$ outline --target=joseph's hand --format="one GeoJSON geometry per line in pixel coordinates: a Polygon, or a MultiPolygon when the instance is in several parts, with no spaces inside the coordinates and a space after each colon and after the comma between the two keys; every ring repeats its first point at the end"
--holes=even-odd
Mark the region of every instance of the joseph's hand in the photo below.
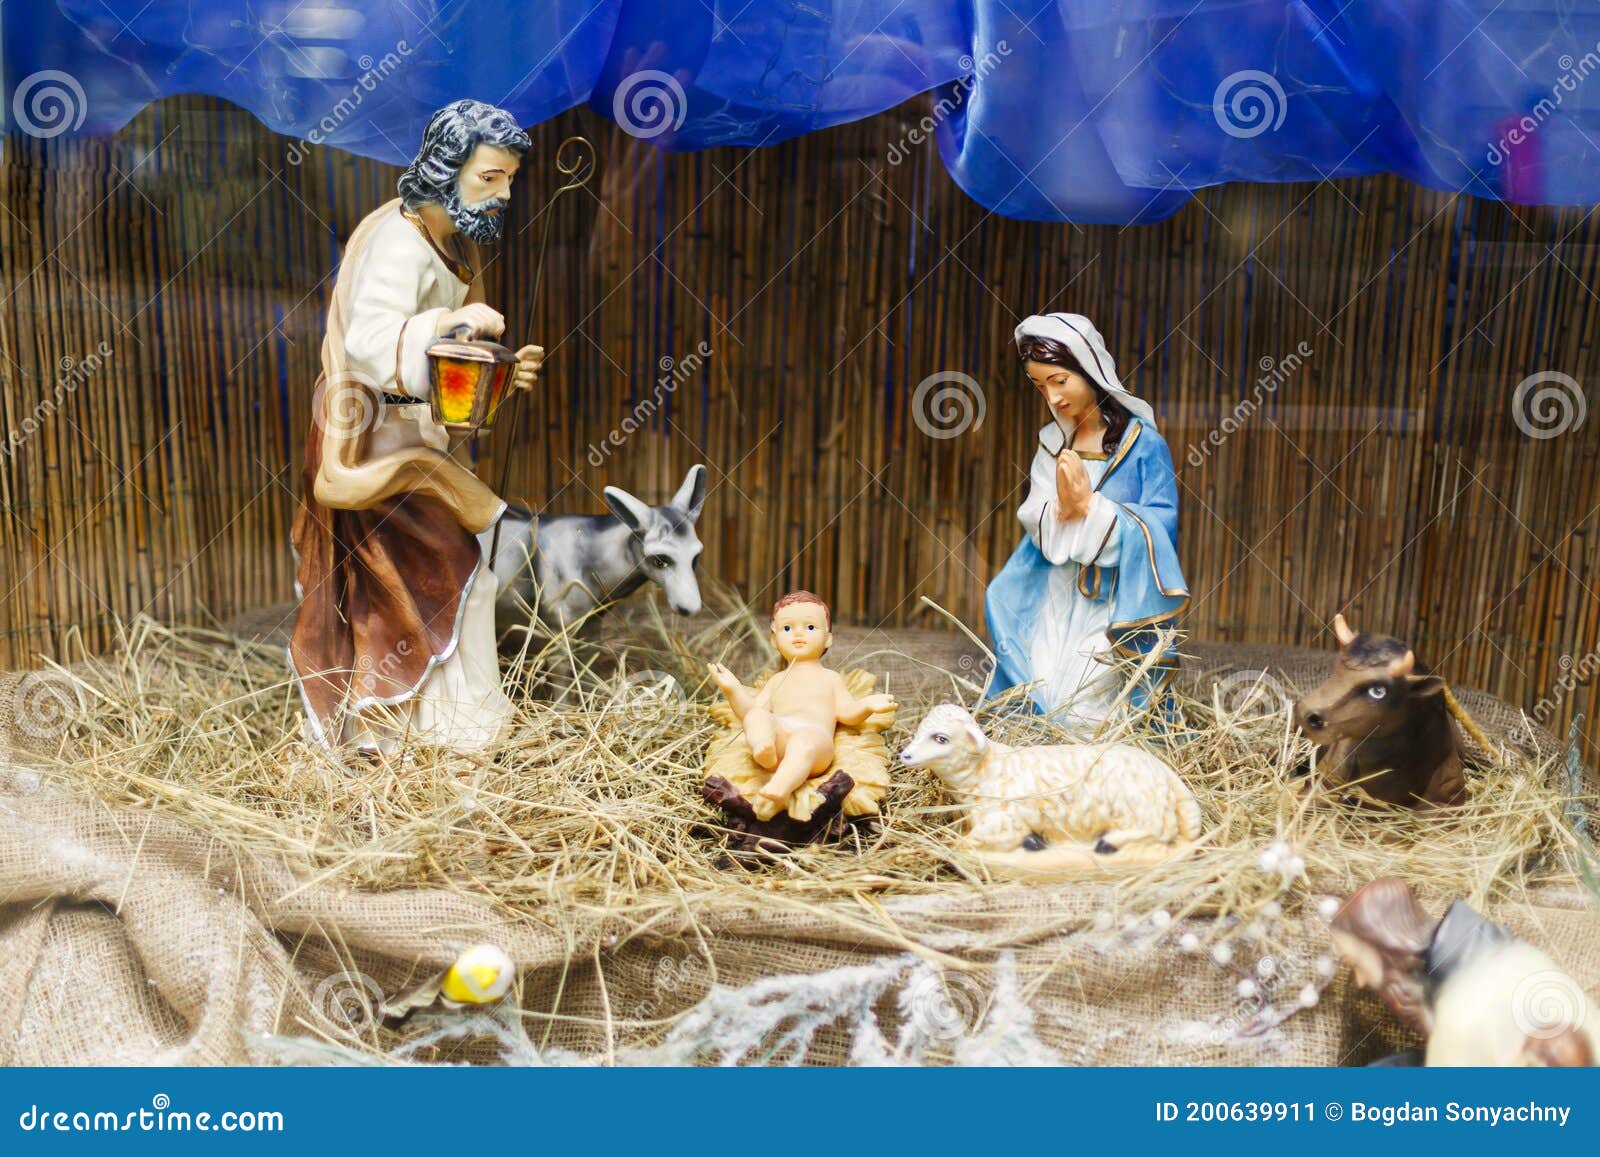
{"type": "Polygon", "coordinates": [[[517,366],[513,382],[517,388],[527,390],[535,384],[544,359],[544,348],[538,345],[526,345],[516,352],[517,366]]]}
{"type": "Polygon", "coordinates": [[[447,337],[456,329],[462,326],[468,327],[473,338],[483,337],[496,338],[504,332],[504,317],[498,312],[484,303],[470,303],[458,309],[449,311],[442,315],[436,328],[436,336],[447,337]]]}

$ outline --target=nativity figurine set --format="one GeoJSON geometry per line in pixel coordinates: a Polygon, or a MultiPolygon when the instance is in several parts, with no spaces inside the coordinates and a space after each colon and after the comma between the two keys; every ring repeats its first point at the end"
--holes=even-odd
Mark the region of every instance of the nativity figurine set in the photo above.
{"type": "MultiPolygon", "coordinates": [[[[607,486],[605,515],[542,515],[509,504],[474,472],[471,447],[539,376],[541,347],[504,348],[505,319],[483,300],[481,278],[461,241],[487,245],[501,238],[510,190],[532,142],[504,109],[465,99],[435,113],[393,200],[368,215],[349,238],[332,295],[294,537],[300,606],[288,651],[310,742],[379,761],[411,741],[469,753],[493,746],[512,716],[498,658],[536,623],[593,637],[601,612],[651,582],[681,615],[699,611],[697,522],[706,500],[706,467],[695,465],[664,507],[607,486]]],[[[987,735],[966,707],[944,703],[925,715],[895,761],[885,740],[898,706],[867,671],[826,667],[833,617],[823,597],[797,589],[774,604],[769,638],[779,666],[749,684],[718,662],[706,674],[721,696],[703,766],[703,797],[722,812],[722,832],[733,851],[775,852],[838,837],[881,814],[893,762],[937,777],[964,817],[962,847],[997,873],[1026,876],[1141,868],[1191,851],[1202,838],[1202,809],[1176,770],[1152,751],[1116,741],[1013,748],[987,735]]],[[[1128,391],[1100,332],[1081,314],[1055,313],[1026,317],[1013,333],[1021,370],[1046,406],[1020,508],[1021,542],[985,591],[985,614],[996,664],[984,694],[1098,736],[1110,720],[1136,719],[1170,742],[1179,729],[1169,689],[1177,666],[1177,619],[1190,598],[1178,557],[1178,490],[1172,459],[1149,403],[1128,391]]],[[[1488,1063],[1593,1061],[1596,1027],[1530,1042],[1491,1018],[1512,977],[1552,963],[1458,905],[1440,922],[1425,916],[1398,881],[1376,881],[1350,899],[1334,929],[1357,976],[1428,1037],[1429,1062],[1488,1063]]],[[[1447,808],[1465,792],[1459,724],[1471,725],[1446,688],[1399,639],[1354,633],[1340,616],[1333,621],[1340,649],[1328,681],[1295,704],[1295,722],[1316,746],[1314,766],[1326,784],[1361,787],[1370,800],[1417,809],[1447,808]]]]}

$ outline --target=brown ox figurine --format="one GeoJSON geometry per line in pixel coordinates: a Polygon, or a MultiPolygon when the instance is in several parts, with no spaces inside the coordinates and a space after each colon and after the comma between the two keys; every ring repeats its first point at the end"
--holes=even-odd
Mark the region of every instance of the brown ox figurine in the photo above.
{"type": "Polygon", "coordinates": [[[1373,799],[1420,809],[1457,803],[1464,791],[1461,740],[1449,710],[1444,680],[1418,666],[1413,650],[1397,638],[1354,632],[1339,614],[1332,624],[1341,649],[1328,680],[1295,704],[1296,723],[1318,746],[1317,765],[1326,783],[1336,787],[1357,781],[1373,799]]]}

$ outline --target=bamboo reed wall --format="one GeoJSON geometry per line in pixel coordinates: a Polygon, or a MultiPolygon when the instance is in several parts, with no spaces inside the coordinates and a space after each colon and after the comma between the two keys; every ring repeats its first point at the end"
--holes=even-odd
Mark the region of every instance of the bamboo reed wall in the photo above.
{"type": "MultiPolygon", "coordinates": [[[[929,146],[893,165],[917,106],[769,149],[663,156],[582,112],[541,127],[517,192],[510,235],[486,269],[489,300],[507,313],[510,341],[542,340],[549,362],[517,446],[503,430],[483,448],[486,478],[512,453],[512,494],[549,511],[599,510],[606,482],[663,501],[692,462],[711,467],[704,568],[761,602],[796,584],[830,593],[843,620],[925,623],[924,594],[978,625],[983,588],[1017,541],[1014,509],[1043,412],[1014,365],[1009,337],[1019,315],[1045,308],[1082,311],[1099,323],[1133,388],[1156,404],[1182,480],[1182,555],[1195,598],[1186,625],[1201,639],[1327,645],[1326,619],[1342,607],[1360,627],[1403,634],[1452,680],[1496,692],[1561,728],[1575,711],[1599,715],[1600,414],[1555,437],[1528,437],[1513,420],[1512,389],[1535,370],[1566,373],[1600,406],[1596,343],[1600,249],[1591,212],[1514,209],[1388,180],[1211,189],[1163,225],[1124,228],[1025,223],[988,216],[950,182],[929,146]],[[557,208],[536,325],[521,333],[554,144],[578,130],[600,146],[600,177],[557,208]],[[982,391],[982,424],[955,438],[928,437],[912,412],[917,384],[945,370],[969,374],[982,391]],[[606,435],[637,411],[643,426],[606,454],[606,435]],[[1246,403],[1219,446],[1206,438],[1246,403]]],[[[151,108],[115,138],[72,143],[7,138],[0,175],[1,369],[0,666],[110,642],[116,620],[143,611],[168,619],[208,621],[293,597],[288,535],[328,290],[340,240],[392,191],[396,170],[318,148],[297,165],[290,144],[232,108],[189,99],[151,108]]]]}

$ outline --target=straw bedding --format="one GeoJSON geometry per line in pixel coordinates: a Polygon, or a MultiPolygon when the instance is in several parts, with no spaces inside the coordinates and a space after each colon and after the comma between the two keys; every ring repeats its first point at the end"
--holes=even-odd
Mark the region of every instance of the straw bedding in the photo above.
{"type": "MultiPolygon", "coordinates": [[[[766,657],[753,618],[724,599],[725,614],[679,623],[617,616],[603,654],[574,653],[566,638],[531,642],[513,672],[535,688],[556,668],[579,674],[559,703],[540,690],[522,702],[513,731],[496,750],[475,759],[416,749],[404,761],[355,773],[299,742],[299,705],[281,664],[281,610],[214,634],[134,621],[110,655],[0,681],[0,1059],[11,1064],[535,1059],[843,1062],[861,1056],[864,1020],[916,1060],[1046,1059],[1074,1063],[1360,1063],[1411,1043],[1329,963],[1325,899],[1384,872],[1409,876],[1434,908],[1462,896],[1545,947],[1592,991],[1600,987],[1600,938],[1583,827],[1594,796],[1566,772],[1561,744],[1494,699],[1459,692],[1497,751],[1476,750],[1470,802],[1446,819],[1368,810],[1293,790],[1288,776],[1307,750],[1290,732],[1280,698],[1321,679],[1328,655],[1190,645],[1180,694],[1190,732],[1159,748],[1197,792],[1208,832],[1198,855],[1136,875],[1050,885],[995,882],[950,848],[957,821],[929,778],[897,770],[876,825],[857,826],[844,847],[808,849],[767,866],[730,863],[699,789],[701,756],[713,733],[706,659],[754,674],[766,657]],[[520,965],[516,1002],[497,1014],[424,1014],[396,1026],[374,1015],[377,1004],[482,939],[500,943],[520,965]],[[727,1046],[728,1024],[762,1024],[817,1019],[776,1052],[727,1046]],[[774,991],[792,994],[800,1014],[772,1004],[774,991]],[[832,984],[842,1005],[815,995],[832,984]]],[[[840,630],[830,664],[872,670],[903,705],[887,742],[895,750],[933,701],[973,698],[984,656],[957,632],[840,630]]],[[[1060,742],[1067,735],[1045,720],[989,719],[991,731],[1007,741],[1060,742]]]]}

